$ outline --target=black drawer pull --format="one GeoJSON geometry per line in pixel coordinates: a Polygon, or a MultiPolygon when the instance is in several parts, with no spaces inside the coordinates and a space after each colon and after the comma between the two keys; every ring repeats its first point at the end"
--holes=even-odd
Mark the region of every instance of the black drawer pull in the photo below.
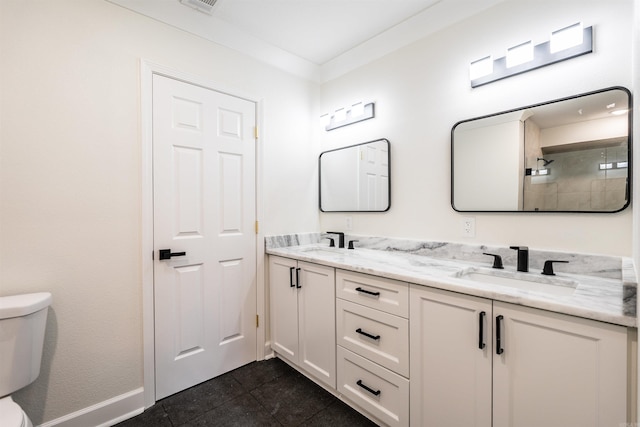
{"type": "Polygon", "coordinates": [[[299,274],[301,269],[300,268],[296,268],[296,288],[301,288],[300,279],[300,278],[299,274]]]}
{"type": "Polygon", "coordinates": [[[484,341],[484,324],[486,313],[485,311],[481,311],[479,314],[479,339],[478,343],[479,349],[484,349],[486,345],[484,341]]]}
{"type": "Polygon", "coordinates": [[[361,380],[358,380],[356,384],[370,393],[376,396],[378,396],[382,393],[381,392],[380,390],[374,390],[367,386],[363,384],[361,380]]]}
{"type": "Polygon", "coordinates": [[[380,296],[380,292],[375,292],[369,291],[360,287],[357,287],[355,290],[359,292],[374,296],[380,296]]]}
{"type": "Polygon", "coordinates": [[[295,287],[295,285],[293,279],[293,278],[295,267],[290,267],[290,287],[295,287]]]}
{"type": "Polygon", "coordinates": [[[503,317],[504,316],[500,315],[496,317],[496,354],[500,355],[503,354],[504,350],[502,347],[501,327],[502,323],[503,317]]]}
{"type": "Polygon", "coordinates": [[[366,332],[362,331],[362,329],[361,328],[357,328],[355,332],[365,336],[374,340],[378,340],[380,339],[380,335],[372,335],[366,332]]]}

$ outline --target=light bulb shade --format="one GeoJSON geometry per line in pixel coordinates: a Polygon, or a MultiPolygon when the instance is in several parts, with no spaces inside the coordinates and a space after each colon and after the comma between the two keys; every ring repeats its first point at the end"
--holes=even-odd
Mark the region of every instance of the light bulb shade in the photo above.
{"type": "Polygon", "coordinates": [[[577,23],[556,31],[552,32],[550,40],[550,53],[555,53],[582,44],[584,39],[582,23],[577,23]]]}

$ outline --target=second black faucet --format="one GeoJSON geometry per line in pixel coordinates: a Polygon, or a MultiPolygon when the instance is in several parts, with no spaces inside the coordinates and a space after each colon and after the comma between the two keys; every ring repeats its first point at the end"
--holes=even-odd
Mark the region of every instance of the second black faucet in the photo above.
{"type": "Polygon", "coordinates": [[[517,271],[524,272],[528,272],[528,258],[529,254],[528,251],[528,247],[524,246],[510,246],[510,250],[511,249],[517,250],[517,271]]]}
{"type": "Polygon", "coordinates": [[[345,246],[345,236],[343,232],[338,232],[328,231],[325,233],[330,234],[335,234],[339,236],[338,248],[344,248],[345,246]]]}

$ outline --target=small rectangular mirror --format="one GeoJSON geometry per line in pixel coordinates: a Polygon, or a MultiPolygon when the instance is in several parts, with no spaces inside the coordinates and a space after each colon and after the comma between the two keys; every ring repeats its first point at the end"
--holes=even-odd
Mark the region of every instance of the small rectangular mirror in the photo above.
{"type": "Polygon", "coordinates": [[[459,122],[452,127],[452,192],[451,196],[452,206],[457,212],[618,212],[630,205],[631,149],[631,94],[626,88],[614,87],[459,122]]]}
{"type": "Polygon", "coordinates": [[[380,212],[387,211],[390,207],[390,156],[389,149],[390,145],[388,139],[379,139],[368,142],[323,152],[319,157],[319,202],[320,210],[324,212],[380,212]]]}

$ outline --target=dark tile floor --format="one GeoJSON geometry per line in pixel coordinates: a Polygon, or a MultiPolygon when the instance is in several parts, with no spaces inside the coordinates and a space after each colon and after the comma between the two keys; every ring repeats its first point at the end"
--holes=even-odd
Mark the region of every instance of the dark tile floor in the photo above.
{"type": "Polygon", "coordinates": [[[226,426],[329,426],[333,427],[352,426],[376,426],[376,425],[279,359],[273,358],[266,361],[254,362],[230,372],[159,401],[143,413],[116,426],[121,427],[156,426],[163,427],[226,426]]]}

